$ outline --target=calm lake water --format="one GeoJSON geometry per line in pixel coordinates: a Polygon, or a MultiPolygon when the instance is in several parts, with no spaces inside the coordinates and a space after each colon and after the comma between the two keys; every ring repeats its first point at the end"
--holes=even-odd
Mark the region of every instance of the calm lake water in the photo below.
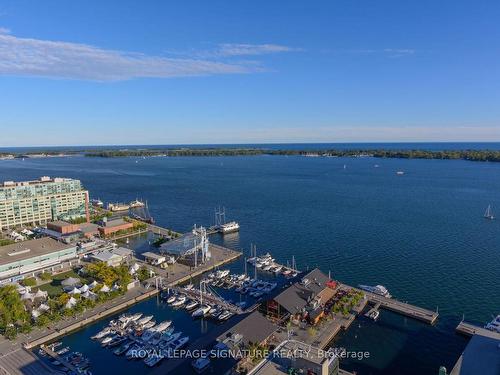
{"type": "MultiPolygon", "coordinates": [[[[334,343],[355,350],[371,351],[371,358],[361,362],[356,360],[344,361],[342,367],[363,374],[435,374],[441,364],[450,370],[468,341],[455,334],[454,329],[464,315],[467,320],[483,324],[500,311],[500,294],[497,289],[500,278],[500,220],[488,221],[482,217],[488,203],[500,213],[500,164],[460,161],[353,158],[316,158],[269,156],[252,157],[162,158],[132,158],[106,159],[81,157],[0,161],[0,181],[33,179],[43,175],[80,178],[93,197],[106,201],[130,201],[137,197],[148,201],[151,213],[160,225],[187,232],[194,224],[208,225],[212,223],[215,206],[225,206],[227,219],[240,221],[241,232],[223,240],[225,245],[249,252],[250,243],[256,244],[260,252],[270,251],[282,264],[294,257],[300,270],[317,266],[350,285],[379,283],[385,285],[396,298],[439,311],[440,317],[436,326],[431,327],[386,311],[381,311],[381,318],[377,324],[360,319],[334,343]],[[400,170],[406,172],[402,177],[395,174],[400,170]]],[[[64,339],[74,349],[87,353],[93,361],[94,374],[106,374],[111,365],[122,374],[146,373],[146,367],[138,362],[132,364],[87,340],[106,320],[64,339]]],[[[182,311],[174,311],[151,300],[132,308],[137,311],[152,311],[161,318],[174,320],[176,328],[189,333],[194,338],[202,334],[202,325],[193,324],[182,311]]],[[[243,262],[239,261],[232,268],[242,268],[243,262]]]]}

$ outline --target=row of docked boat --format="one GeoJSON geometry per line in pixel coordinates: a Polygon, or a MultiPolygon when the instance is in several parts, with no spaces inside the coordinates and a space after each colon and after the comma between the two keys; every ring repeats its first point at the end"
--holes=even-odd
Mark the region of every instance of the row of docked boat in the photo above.
{"type": "Polygon", "coordinates": [[[186,345],[190,341],[188,336],[182,337],[182,332],[175,332],[172,321],[166,320],[156,324],[151,314],[145,316],[141,313],[134,314],[122,314],[118,319],[110,321],[110,324],[91,338],[100,342],[103,347],[110,348],[114,348],[113,353],[118,356],[124,355],[128,360],[138,359],[142,359],[146,365],[151,367],[156,365],[162,360],[170,355],[170,353],[186,345]]]}
{"type": "MultiPolygon", "coordinates": [[[[58,356],[58,359],[54,357],[48,357],[47,352],[43,348],[39,348],[38,353],[40,356],[49,359],[51,364],[57,367],[63,367],[67,364],[70,364],[76,371],[76,374],[81,375],[92,375],[92,372],[90,370],[90,360],[81,353],[76,351],[71,351],[69,346],[62,347],[62,342],[55,342],[46,346],[47,348],[58,356]]],[[[70,370],[73,374],[75,371],[70,370]]]]}
{"type": "Polygon", "coordinates": [[[245,274],[230,274],[230,270],[218,270],[218,271],[210,273],[206,276],[208,277],[204,279],[204,284],[225,289],[230,289],[235,287],[239,287],[244,282],[250,280],[249,276],[245,274]]]}
{"type": "Polygon", "coordinates": [[[174,293],[169,295],[165,295],[166,302],[173,307],[179,308],[183,308],[190,313],[193,318],[199,318],[206,317],[221,322],[225,321],[232,317],[235,314],[221,305],[205,303],[201,303],[195,299],[191,299],[182,293],[174,293]]]}
{"type": "Polygon", "coordinates": [[[298,271],[294,269],[294,267],[290,268],[282,265],[276,262],[272,255],[268,253],[261,256],[255,256],[248,259],[247,258],[247,262],[251,264],[258,269],[279,275],[280,274],[287,277],[295,277],[298,275],[298,271]]]}
{"type": "Polygon", "coordinates": [[[247,294],[255,298],[258,298],[265,294],[269,294],[271,292],[277,287],[277,283],[263,280],[258,280],[251,279],[242,283],[241,287],[236,288],[235,291],[242,294],[247,294]]]}

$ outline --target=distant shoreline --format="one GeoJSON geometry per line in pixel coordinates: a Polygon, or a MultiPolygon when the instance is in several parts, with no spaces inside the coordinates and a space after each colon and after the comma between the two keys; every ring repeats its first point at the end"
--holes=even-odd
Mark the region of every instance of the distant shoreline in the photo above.
{"type": "Polygon", "coordinates": [[[270,155],[316,157],[364,157],[385,158],[418,159],[461,160],[500,162],[500,150],[446,150],[436,151],[420,149],[360,149],[356,148],[350,149],[271,149],[263,147],[209,147],[205,148],[173,147],[158,148],[127,149],[105,149],[69,150],[26,152],[4,152],[0,153],[0,160],[10,159],[31,158],[69,157],[78,155],[88,157],[112,158],[123,157],[193,157],[228,156],[249,156],[270,155]]]}

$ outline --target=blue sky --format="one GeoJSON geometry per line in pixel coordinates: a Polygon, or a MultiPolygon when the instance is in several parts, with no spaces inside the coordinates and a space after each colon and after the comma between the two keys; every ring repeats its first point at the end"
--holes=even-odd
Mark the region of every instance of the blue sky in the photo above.
{"type": "Polygon", "coordinates": [[[444,141],[500,141],[500,1],[431,0],[407,1],[396,0],[260,1],[219,0],[181,1],[74,1],[4,0],[0,4],[0,146],[118,144],[301,142],[444,141]]]}

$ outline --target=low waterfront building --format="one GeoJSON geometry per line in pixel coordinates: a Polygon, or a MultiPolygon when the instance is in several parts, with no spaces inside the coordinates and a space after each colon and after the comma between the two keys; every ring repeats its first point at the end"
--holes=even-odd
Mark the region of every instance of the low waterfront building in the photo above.
{"type": "Polygon", "coordinates": [[[95,237],[99,235],[98,225],[93,223],[81,223],[83,224],[79,224],[79,230],[84,237],[89,238],[95,237]]]}
{"type": "Polygon", "coordinates": [[[127,261],[132,260],[134,253],[134,251],[130,249],[123,247],[118,247],[111,250],[112,253],[118,255],[122,257],[123,261],[127,261]]]}
{"type": "Polygon", "coordinates": [[[474,375],[478,374],[485,375],[500,375],[500,334],[495,332],[490,332],[485,330],[480,333],[473,335],[461,356],[450,373],[450,375],[474,375]]]}
{"type": "Polygon", "coordinates": [[[47,229],[49,229],[64,235],[65,234],[67,234],[76,232],[80,230],[79,225],[75,224],[71,224],[71,223],[60,220],[59,220],[47,223],[47,229]]]}
{"type": "Polygon", "coordinates": [[[47,271],[53,271],[64,262],[77,261],[77,246],[63,243],[47,237],[31,240],[0,247],[0,280],[3,282],[12,282],[22,279],[26,275],[32,276],[47,271]]]}
{"type": "Polygon", "coordinates": [[[275,296],[270,298],[261,305],[260,309],[266,315],[274,319],[279,320],[289,316],[301,316],[309,312],[313,319],[314,324],[321,318],[321,307],[330,299],[334,296],[336,285],[331,279],[320,270],[316,268],[304,275],[299,282],[293,284],[275,296]]]}
{"type": "Polygon", "coordinates": [[[226,331],[217,338],[217,341],[226,344],[229,348],[236,346],[246,347],[251,343],[264,344],[268,339],[278,328],[278,326],[269,320],[257,311],[254,311],[232,327],[226,331]]]}
{"type": "Polygon", "coordinates": [[[64,178],[52,178],[44,176],[38,180],[18,182],[10,181],[3,182],[0,186],[0,229],[11,228],[26,225],[44,225],[49,221],[74,219],[84,217],[89,221],[89,216],[88,203],[89,205],[88,192],[83,187],[79,180],[64,178]]]}
{"type": "Polygon", "coordinates": [[[115,267],[119,265],[124,261],[123,257],[108,250],[104,250],[91,255],[90,257],[92,261],[99,262],[103,262],[107,264],[109,266],[115,267]]]}
{"type": "Polygon", "coordinates": [[[166,257],[163,255],[152,252],[146,252],[142,254],[142,255],[147,263],[157,266],[165,262],[166,261],[166,257]]]}
{"type": "Polygon", "coordinates": [[[192,232],[184,234],[180,237],[161,244],[159,252],[175,256],[178,261],[184,264],[195,267],[208,261],[211,257],[209,249],[209,242],[204,228],[196,228],[192,232]]]}
{"type": "Polygon", "coordinates": [[[249,373],[249,375],[284,375],[293,374],[324,375],[339,375],[339,358],[331,352],[325,351],[302,342],[294,340],[288,340],[281,343],[267,358],[263,360],[253,369],[249,373]]]}
{"type": "Polygon", "coordinates": [[[133,228],[133,223],[128,222],[121,218],[109,219],[105,217],[99,224],[98,230],[100,234],[104,237],[117,232],[124,230],[128,230],[133,228]]]}

